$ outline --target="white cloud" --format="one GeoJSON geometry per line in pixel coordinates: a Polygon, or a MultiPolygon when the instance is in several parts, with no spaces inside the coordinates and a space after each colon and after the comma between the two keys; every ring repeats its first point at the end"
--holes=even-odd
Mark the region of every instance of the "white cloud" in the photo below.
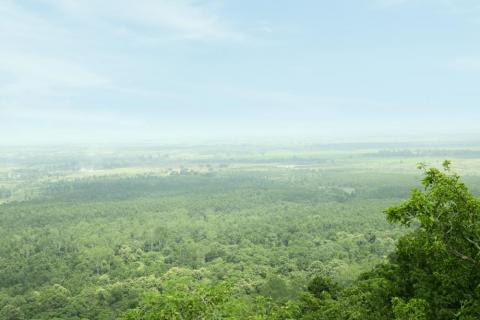
{"type": "Polygon", "coordinates": [[[186,39],[212,40],[227,39],[242,39],[244,35],[230,28],[211,10],[207,10],[205,6],[196,5],[189,1],[179,0],[140,0],[136,1],[120,0],[69,0],[63,1],[43,0],[56,8],[79,19],[96,20],[102,23],[110,23],[116,28],[140,29],[149,27],[149,32],[160,32],[168,36],[172,34],[178,37],[186,39]]]}
{"type": "Polygon", "coordinates": [[[185,39],[210,40],[241,39],[243,35],[226,26],[216,14],[213,9],[193,4],[187,0],[140,0],[136,1],[120,0],[43,0],[36,4],[52,10],[34,10],[13,0],[0,1],[0,47],[0,94],[7,95],[30,93],[47,95],[57,92],[62,89],[103,86],[111,82],[90,59],[83,59],[83,55],[90,55],[89,45],[98,45],[99,39],[124,38],[136,44],[156,44],[167,39],[185,39]],[[88,31],[97,30],[103,34],[100,38],[95,35],[88,37],[88,31]]]}
{"type": "Polygon", "coordinates": [[[443,0],[439,3],[441,3],[451,10],[451,12],[458,14],[478,14],[480,11],[480,4],[478,0],[443,0]]]}
{"type": "Polygon", "coordinates": [[[108,79],[97,74],[76,63],[56,58],[42,57],[31,55],[2,53],[0,56],[0,71],[6,75],[10,81],[3,85],[0,85],[0,95],[7,96],[19,96],[27,94],[54,95],[57,90],[72,89],[86,87],[101,87],[109,83],[108,79]]]}
{"type": "Polygon", "coordinates": [[[384,7],[391,7],[405,4],[408,2],[412,2],[412,0],[376,0],[376,3],[381,6],[384,7]]]}
{"type": "Polygon", "coordinates": [[[62,106],[25,106],[18,104],[0,106],[0,118],[3,124],[0,128],[0,144],[14,145],[21,144],[70,143],[103,142],[116,142],[130,138],[137,138],[136,134],[142,130],[146,130],[145,122],[129,114],[94,108],[82,108],[65,106],[62,102],[62,106]]]}
{"type": "Polygon", "coordinates": [[[113,126],[117,128],[140,128],[146,124],[144,122],[129,115],[124,115],[120,113],[91,108],[74,108],[66,106],[52,106],[48,107],[11,105],[0,108],[0,118],[5,120],[14,122],[19,121],[28,121],[40,123],[52,123],[58,126],[61,125],[69,127],[79,126],[81,129],[85,125],[94,125],[100,127],[103,125],[113,126]]]}
{"type": "Polygon", "coordinates": [[[40,96],[55,96],[63,90],[90,87],[99,87],[104,86],[110,81],[104,76],[100,75],[93,71],[80,59],[75,59],[67,49],[71,43],[71,34],[67,29],[56,26],[41,15],[29,11],[22,7],[16,2],[7,0],[0,3],[0,43],[1,47],[0,56],[0,96],[5,104],[6,98],[25,101],[27,98],[33,101],[40,96]]]}
{"type": "Polygon", "coordinates": [[[472,57],[464,57],[453,60],[451,64],[451,67],[457,70],[463,71],[476,72],[480,72],[480,58],[472,57]]]}
{"type": "Polygon", "coordinates": [[[36,6],[44,5],[44,10],[35,10],[24,4],[11,0],[0,1],[0,108],[4,108],[7,101],[30,106],[36,104],[48,105],[49,100],[67,103],[70,93],[79,94],[85,93],[84,89],[97,88],[108,88],[123,92],[113,76],[100,65],[98,61],[108,61],[113,54],[99,50],[103,41],[119,41],[138,44],[155,44],[170,39],[221,40],[242,38],[241,34],[226,26],[210,7],[195,5],[188,1],[148,0],[131,1],[123,0],[44,0],[37,2],[36,6]],[[93,30],[101,34],[88,34],[93,30]],[[58,98],[65,98],[64,102],[58,98]]]}
{"type": "Polygon", "coordinates": [[[384,7],[391,7],[403,5],[408,4],[426,4],[432,6],[438,6],[446,8],[450,13],[457,14],[478,14],[480,11],[480,2],[477,0],[373,0],[377,4],[384,7]]]}

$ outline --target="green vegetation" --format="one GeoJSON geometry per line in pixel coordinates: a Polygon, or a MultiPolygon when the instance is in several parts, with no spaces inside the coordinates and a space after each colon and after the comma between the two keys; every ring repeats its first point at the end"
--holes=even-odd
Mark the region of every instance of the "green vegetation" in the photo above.
{"type": "MultiPolygon", "coordinates": [[[[297,158],[283,151],[252,151],[247,162],[248,152],[227,150],[224,157],[193,150],[189,156],[183,150],[160,156],[152,151],[136,151],[122,159],[100,156],[93,163],[74,154],[55,160],[40,157],[35,161],[23,158],[20,166],[13,156],[4,159],[0,187],[4,200],[0,208],[0,319],[349,319],[480,319],[480,204],[445,161],[443,171],[422,166],[424,176],[419,185],[417,172],[405,169],[419,158],[368,149],[363,151],[298,152],[297,158]],[[391,172],[385,171],[380,163],[393,163],[391,172]]],[[[476,174],[465,177],[474,192],[480,184],[476,174]]],[[[462,165],[473,160],[466,157],[458,160],[462,165]]]]}

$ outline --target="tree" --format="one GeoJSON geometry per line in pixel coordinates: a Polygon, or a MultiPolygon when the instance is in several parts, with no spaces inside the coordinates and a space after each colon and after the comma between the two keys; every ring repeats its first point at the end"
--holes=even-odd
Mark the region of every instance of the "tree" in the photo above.
{"type": "Polygon", "coordinates": [[[335,298],[340,287],[329,278],[320,276],[316,276],[309,284],[307,289],[311,293],[312,293],[315,297],[320,298],[324,292],[329,294],[334,298],[335,298]]]}
{"type": "Polygon", "coordinates": [[[395,317],[395,320],[427,320],[426,312],[427,308],[427,304],[425,300],[421,299],[411,299],[410,301],[406,302],[400,298],[397,297],[392,299],[393,309],[395,317]]]}
{"type": "Polygon", "coordinates": [[[206,286],[202,284],[196,284],[185,282],[172,282],[167,284],[162,293],[152,293],[147,295],[143,303],[140,307],[128,311],[123,318],[126,320],[145,320],[156,319],[160,320],[193,319],[223,319],[229,315],[228,301],[231,297],[231,286],[223,281],[213,285],[206,286]]]}
{"type": "Polygon", "coordinates": [[[417,231],[403,237],[399,242],[391,262],[398,267],[397,272],[402,277],[397,277],[396,287],[400,288],[400,297],[406,299],[416,299],[406,303],[397,299],[394,309],[403,320],[413,307],[422,303],[427,319],[479,318],[480,314],[477,308],[464,306],[474,306],[480,299],[478,287],[480,283],[480,202],[468,190],[457,174],[450,172],[450,162],[445,160],[443,172],[435,168],[420,167],[425,172],[422,180],[423,190],[414,189],[410,198],[401,205],[388,208],[386,212],[388,221],[401,224],[405,226],[418,225],[417,231]]]}
{"type": "Polygon", "coordinates": [[[450,161],[444,161],[444,173],[435,168],[427,169],[422,165],[425,175],[422,181],[425,190],[414,189],[410,199],[401,205],[386,209],[387,221],[409,226],[414,221],[418,221],[421,229],[431,235],[431,240],[440,242],[450,254],[463,262],[467,262],[480,267],[480,203],[478,199],[474,198],[462,182],[457,174],[450,174],[450,161]]]}
{"type": "Polygon", "coordinates": [[[18,307],[11,305],[7,304],[2,308],[0,310],[0,319],[9,320],[21,320],[25,319],[25,317],[22,311],[18,307]]]}

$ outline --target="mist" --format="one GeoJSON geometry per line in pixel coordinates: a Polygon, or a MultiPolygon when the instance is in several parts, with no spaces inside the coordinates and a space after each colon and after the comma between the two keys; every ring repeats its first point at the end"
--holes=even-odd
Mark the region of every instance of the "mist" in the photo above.
{"type": "Polygon", "coordinates": [[[477,86],[480,75],[480,47],[475,40],[478,34],[480,13],[474,5],[467,2],[405,1],[370,1],[352,2],[346,1],[312,3],[308,1],[278,5],[274,11],[268,6],[248,1],[240,5],[232,2],[140,1],[132,10],[126,1],[107,1],[100,5],[92,1],[72,2],[43,1],[3,2],[0,6],[2,20],[0,28],[0,145],[92,143],[179,143],[277,141],[311,141],[322,142],[474,140],[480,133],[478,127],[480,95],[477,86]]]}

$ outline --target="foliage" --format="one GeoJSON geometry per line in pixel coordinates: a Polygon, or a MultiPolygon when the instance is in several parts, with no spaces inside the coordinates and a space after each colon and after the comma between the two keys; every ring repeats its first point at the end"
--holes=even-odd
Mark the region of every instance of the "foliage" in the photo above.
{"type": "MultiPolygon", "coordinates": [[[[399,240],[396,250],[390,256],[389,262],[361,276],[358,281],[341,291],[336,300],[325,303],[323,296],[316,295],[317,303],[308,302],[305,314],[307,319],[426,319],[479,319],[480,315],[478,306],[480,277],[479,268],[480,246],[480,201],[472,196],[457,174],[450,173],[450,162],[444,162],[444,172],[434,168],[421,167],[424,171],[423,190],[414,189],[410,198],[402,204],[390,207],[386,210],[387,220],[407,226],[416,225],[416,230],[404,236],[399,240]]],[[[314,280],[313,285],[319,280],[314,280]]]]}
{"type": "Polygon", "coordinates": [[[401,284],[405,298],[418,298],[423,300],[428,304],[427,313],[430,319],[451,319],[457,316],[480,316],[480,314],[470,314],[464,310],[460,311],[463,305],[470,305],[480,298],[476,289],[480,282],[480,202],[470,194],[467,188],[460,180],[458,174],[450,174],[449,162],[444,162],[445,173],[435,168],[425,169],[425,175],[422,181],[424,191],[414,190],[410,199],[400,206],[392,207],[387,210],[387,219],[409,226],[412,222],[418,223],[418,229],[412,234],[406,236],[400,240],[393,261],[398,267],[403,276],[403,280],[401,284]]]}
{"type": "Polygon", "coordinates": [[[39,195],[35,200],[0,204],[0,271],[0,319],[269,319],[276,320],[299,319],[401,320],[410,319],[480,319],[480,204],[446,162],[443,171],[423,166],[422,188],[414,189],[409,199],[399,204],[412,184],[409,177],[368,173],[281,169],[213,170],[201,173],[187,170],[165,176],[105,177],[56,181],[37,191],[39,195]],[[387,224],[381,211],[386,207],[387,221],[407,228],[387,224]]]}
{"type": "Polygon", "coordinates": [[[396,297],[392,300],[394,315],[395,313],[395,320],[427,320],[426,310],[428,309],[428,305],[425,300],[421,299],[412,299],[406,302],[400,298],[396,297]]]}

